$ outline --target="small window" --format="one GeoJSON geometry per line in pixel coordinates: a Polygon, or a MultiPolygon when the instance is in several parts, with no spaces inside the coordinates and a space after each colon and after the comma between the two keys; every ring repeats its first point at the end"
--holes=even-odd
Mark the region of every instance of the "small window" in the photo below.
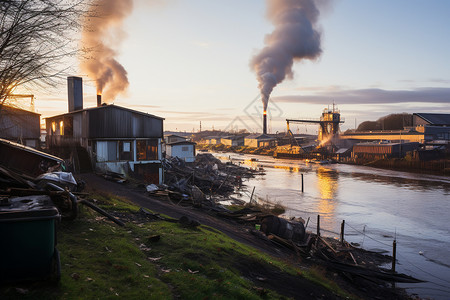
{"type": "Polygon", "coordinates": [[[62,121],[60,121],[59,125],[60,123],[60,135],[64,135],[64,122],[62,121]]]}
{"type": "Polygon", "coordinates": [[[188,146],[182,146],[182,150],[183,152],[187,152],[188,150],[188,146]]]}
{"type": "Polygon", "coordinates": [[[132,146],[131,142],[127,141],[120,141],[119,144],[119,159],[121,160],[125,160],[132,161],[133,159],[132,146]]]}
{"type": "Polygon", "coordinates": [[[131,143],[129,142],[123,142],[123,152],[130,152],[131,150],[131,143]]]}

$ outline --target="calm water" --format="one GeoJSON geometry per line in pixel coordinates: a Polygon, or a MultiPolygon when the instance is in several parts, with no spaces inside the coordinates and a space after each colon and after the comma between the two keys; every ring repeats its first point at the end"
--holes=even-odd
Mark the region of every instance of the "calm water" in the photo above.
{"type": "Polygon", "coordinates": [[[397,271],[428,281],[420,284],[401,284],[409,293],[436,299],[450,299],[450,225],[449,221],[450,205],[450,177],[417,174],[377,169],[368,167],[337,164],[329,165],[308,164],[303,161],[273,159],[269,157],[228,153],[214,153],[215,156],[225,161],[231,161],[253,168],[264,168],[265,174],[244,182],[249,190],[241,196],[248,201],[253,186],[258,198],[280,203],[287,208],[286,217],[301,217],[306,220],[310,218],[308,229],[315,231],[318,213],[321,217],[322,235],[338,237],[342,220],[346,222],[345,234],[347,241],[358,243],[365,249],[392,252],[392,244],[395,237],[397,241],[397,271]],[[304,193],[301,192],[301,173],[304,177],[304,193]]]}

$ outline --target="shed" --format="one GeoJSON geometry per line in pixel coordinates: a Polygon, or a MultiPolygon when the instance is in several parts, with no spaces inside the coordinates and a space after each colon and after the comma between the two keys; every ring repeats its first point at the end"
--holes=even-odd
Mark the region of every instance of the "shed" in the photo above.
{"type": "Polygon", "coordinates": [[[52,150],[64,148],[73,148],[78,147],[87,151],[95,169],[102,172],[110,171],[127,175],[131,170],[133,175],[152,183],[162,183],[161,150],[161,143],[163,135],[163,118],[149,114],[114,105],[104,105],[97,107],[77,110],[64,114],[51,117],[46,119],[47,139],[47,146],[52,150]]]}
{"type": "Polygon", "coordinates": [[[184,140],[186,141],[181,141],[177,142],[169,143],[166,144],[166,155],[169,157],[177,157],[189,163],[195,161],[196,151],[195,152],[195,147],[196,143],[188,141],[184,140]]]}
{"type": "Polygon", "coordinates": [[[0,110],[0,138],[1,138],[20,143],[27,146],[35,148],[40,148],[40,114],[14,107],[3,105],[0,110]]]}
{"type": "Polygon", "coordinates": [[[274,138],[266,134],[251,134],[253,135],[246,136],[244,140],[244,145],[250,147],[272,147],[276,146],[276,138],[274,138]]]}
{"type": "Polygon", "coordinates": [[[164,135],[164,139],[167,144],[178,142],[185,141],[189,140],[186,137],[178,135],[172,134],[167,134],[169,135],[164,135]]]}
{"type": "Polygon", "coordinates": [[[232,135],[230,136],[222,137],[221,139],[221,143],[228,146],[244,146],[244,142],[245,136],[243,135],[232,135]]]}

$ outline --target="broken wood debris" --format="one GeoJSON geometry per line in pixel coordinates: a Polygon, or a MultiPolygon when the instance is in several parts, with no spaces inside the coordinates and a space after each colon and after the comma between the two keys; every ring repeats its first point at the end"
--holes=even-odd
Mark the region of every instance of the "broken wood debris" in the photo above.
{"type": "Polygon", "coordinates": [[[206,154],[198,154],[194,163],[188,164],[176,157],[172,157],[163,161],[165,172],[165,182],[169,191],[191,196],[196,199],[201,198],[206,198],[206,195],[221,195],[226,196],[231,194],[235,188],[242,185],[242,178],[248,178],[253,177],[255,172],[246,168],[231,164],[225,164],[207,152],[206,154]]]}
{"type": "Polygon", "coordinates": [[[99,213],[105,216],[112,221],[120,226],[125,226],[125,223],[124,223],[104,210],[90,202],[90,201],[82,199],[83,200],[78,201],[78,203],[85,205],[99,213]]]}

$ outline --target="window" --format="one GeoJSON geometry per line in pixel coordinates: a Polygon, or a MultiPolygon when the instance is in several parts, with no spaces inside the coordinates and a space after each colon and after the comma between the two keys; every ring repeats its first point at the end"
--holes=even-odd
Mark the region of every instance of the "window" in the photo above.
{"type": "Polygon", "coordinates": [[[116,161],[118,160],[117,153],[117,142],[115,141],[101,141],[97,142],[97,161],[99,162],[112,161],[116,161]]]}
{"type": "Polygon", "coordinates": [[[188,150],[188,146],[182,146],[182,150],[183,152],[187,152],[188,150]]]}
{"type": "Polygon", "coordinates": [[[117,159],[117,142],[113,141],[109,141],[107,142],[108,152],[108,161],[116,161],[117,159]]]}
{"type": "Polygon", "coordinates": [[[64,122],[62,121],[60,121],[59,125],[60,123],[60,135],[64,135],[64,122]]]}
{"type": "Polygon", "coordinates": [[[133,160],[132,145],[133,144],[129,141],[120,141],[119,144],[119,159],[122,160],[129,160],[129,161],[133,160]]]}
{"type": "Polygon", "coordinates": [[[158,158],[158,142],[157,138],[152,140],[140,140],[136,141],[136,146],[137,160],[141,161],[146,160],[157,160],[158,158]]]}

